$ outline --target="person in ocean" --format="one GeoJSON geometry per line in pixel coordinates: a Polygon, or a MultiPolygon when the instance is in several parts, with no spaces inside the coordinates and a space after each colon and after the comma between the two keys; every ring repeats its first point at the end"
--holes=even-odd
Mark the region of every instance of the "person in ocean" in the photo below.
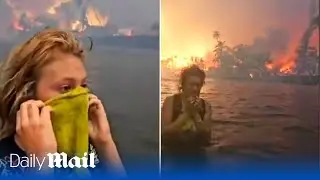
{"type": "Polygon", "coordinates": [[[205,147],[210,146],[211,136],[211,105],[205,100],[200,97],[200,93],[205,81],[205,72],[197,66],[195,65],[184,69],[181,73],[179,87],[180,92],[166,98],[163,103],[161,115],[162,121],[162,153],[164,170],[170,167],[174,169],[179,168],[191,168],[196,167],[201,169],[206,167],[206,159],[205,147]]]}
{"type": "MultiPolygon", "coordinates": [[[[0,106],[0,176],[23,175],[30,170],[33,172],[31,168],[10,168],[10,161],[16,161],[10,158],[10,154],[17,154],[22,157],[33,154],[40,158],[44,156],[48,153],[56,153],[59,145],[56,138],[52,123],[52,107],[48,106],[45,102],[55,97],[73,90],[80,87],[87,88],[87,72],[84,65],[85,58],[84,51],[79,43],[71,32],[48,28],[38,33],[26,42],[16,48],[1,65],[0,106]]],[[[125,171],[116,146],[111,133],[105,109],[101,101],[98,97],[93,94],[88,94],[87,113],[90,120],[87,127],[90,144],[88,142],[88,153],[96,153],[94,162],[101,167],[103,172],[111,172],[121,176],[125,175],[125,171]]],[[[49,168],[43,168],[39,173],[50,174],[54,172],[49,168]]]]}

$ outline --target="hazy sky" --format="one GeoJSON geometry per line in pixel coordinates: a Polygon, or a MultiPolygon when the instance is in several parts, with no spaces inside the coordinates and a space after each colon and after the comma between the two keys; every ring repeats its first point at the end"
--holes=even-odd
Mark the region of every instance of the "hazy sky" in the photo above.
{"type": "Polygon", "coordinates": [[[234,45],[242,43],[251,43],[257,36],[263,36],[268,28],[284,29],[287,32],[291,40],[301,38],[303,31],[307,28],[309,16],[310,0],[187,0],[161,0],[161,43],[162,53],[166,54],[185,53],[198,53],[204,49],[213,47],[212,31],[216,30],[220,32],[222,40],[225,40],[228,45],[234,45]]]}
{"type": "MultiPolygon", "coordinates": [[[[152,23],[159,22],[159,0],[89,0],[94,4],[96,8],[100,10],[104,14],[110,15],[110,21],[122,28],[132,27],[140,29],[144,29],[150,27],[152,23]]],[[[12,0],[20,3],[22,7],[36,11],[40,11],[44,9],[57,0],[12,0]]],[[[0,0],[0,20],[1,24],[0,31],[0,37],[8,29],[4,28],[10,24],[10,20],[11,14],[9,10],[6,5],[5,0],[0,0]]]]}

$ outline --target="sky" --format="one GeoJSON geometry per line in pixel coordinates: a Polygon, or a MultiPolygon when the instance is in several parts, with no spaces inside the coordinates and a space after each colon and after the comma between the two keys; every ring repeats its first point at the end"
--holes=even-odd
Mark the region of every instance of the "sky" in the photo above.
{"type": "MultiPolygon", "coordinates": [[[[156,22],[159,22],[159,0],[90,0],[94,6],[102,12],[110,17],[110,21],[114,24],[121,28],[132,28],[143,29],[150,28],[151,25],[156,22]]],[[[32,9],[39,12],[47,7],[51,4],[57,0],[11,0],[14,1],[20,2],[21,6],[22,6],[28,9],[32,9]]],[[[0,0],[0,21],[2,25],[0,28],[0,37],[4,35],[10,23],[11,18],[11,14],[9,10],[6,5],[5,0],[0,0]]]]}
{"type": "Polygon", "coordinates": [[[212,36],[212,31],[219,31],[221,35],[221,39],[228,45],[233,46],[239,44],[249,44],[254,42],[257,37],[263,37],[268,29],[277,29],[277,32],[281,32],[289,38],[284,38],[280,35],[271,37],[275,42],[280,38],[291,42],[300,39],[308,24],[310,4],[310,0],[187,0],[161,0],[161,53],[164,56],[178,55],[182,53],[189,55],[201,55],[207,50],[212,48],[214,44],[212,36]]]}

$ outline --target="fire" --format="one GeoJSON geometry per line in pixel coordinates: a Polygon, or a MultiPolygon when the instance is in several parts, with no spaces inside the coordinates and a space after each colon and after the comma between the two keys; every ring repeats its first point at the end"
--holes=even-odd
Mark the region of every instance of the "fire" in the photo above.
{"type": "Polygon", "coordinates": [[[88,20],[88,24],[91,26],[97,26],[101,27],[102,26],[106,26],[108,22],[108,18],[107,16],[103,16],[98,12],[100,11],[98,11],[92,7],[89,7],[87,10],[86,16],[88,20]]]}
{"type": "Polygon", "coordinates": [[[272,63],[268,63],[267,62],[266,67],[268,70],[272,70],[274,67],[272,63]]]}
{"type": "Polygon", "coordinates": [[[59,9],[57,8],[61,7],[62,4],[71,2],[73,0],[55,0],[54,4],[50,7],[47,9],[47,13],[52,14],[52,15],[57,14],[57,10],[55,9],[59,9]]]}
{"type": "MultiPolygon", "coordinates": [[[[161,34],[160,39],[161,53],[160,58],[162,67],[166,67],[175,70],[179,71],[185,67],[189,66],[193,64],[197,64],[205,69],[209,69],[216,66],[212,61],[213,58],[212,51],[215,45],[210,39],[212,39],[210,35],[212,33],[210,29],[207,29],[201,32],[195,32],[192,28],[193,26],[191,21],[190,24],[182,24],[178,17],[180,13],[176,10],[172,11],[168,11],[165,7],[164,1],[161,1],[161,15],[160,22],[161,20],[160,33],[161,34]],[[185,31],[174,32],[177,25],[185,31]],[[192,36],[183,37],[188,32],[192,32],[192,36]]],[[[170,1],[166,1],[168,3],[170,1]]]]}
{"type": "Polygon", "coordinates": [[[20,31],[27,31],[32,28],[46,26],[50,26],[53,21],[59,28],[64,29],[68,29],[80,32],[84,31],[87,27],[105,27],[108,23],[108,17],[103,15],[99,10],[92,6],[88,1],[84,0],[79,1],[71,0],[50,0],[42,1],[46,3],[46,7],[43,7],[44,10],[40,11],[36,11],[30,7],[23,7],[21,2],[17,1],[10,0],[6,0],[7,5],[11,8],[13,17],[12,26],[15,30],[20,31]],[[49,22],[49,24],[46,23],[49,22]]]}
{"type": "MultiPolygon", "coordinates": [[[[182,55],[178,56],[172,56],[166,57],[162,56],[161,59],[162,65],[163,65],[168,68],[173,69],[178,71],[184,68],[195,64],[199,66],[206,71],[211,69],[215,69],[219,67],[219,65],[215,60],[214,62],[214,57],[212,53],[208,52],[207,53],[203,53],[205,54],[201,56],[198,55],[198,56],[189,55],[191,56],[182,55]]],[[[196,54],[203,54],[199,52],[201,51],[197,51],[200,53],[193,53],[196,54]]]]}
{"type": "Polygon", "coordinates": [[[295,67],[295,63],[296,62],[292,61],[290,62],[289,62],[280,68],[280,72],[285,74],[289,74],[293,73],[293,68],[295,67]]]}
{"type": "Polygon", "coordinates": [[[278,69],[280,73],[285,74],[290,74],[294,73],[294,68],[296,67],[297,53],[296,53],[299,43],[298,38],[293,44],[292,42],[288,50],[285,54],[278,55],[271,63],[266,65],[266,68],[269,70],[273,70],[278,69]]]}
{"type": "MultiPolygon", "coordinates": [[[[196,64],[200,66],[205,70],[208,70],[212,68],[216,68],[218,64],[213,62],[214,58],[213,52],[209,52],[212,47],[211,48],[208,42],[208,44],[202,43],[204,44],[196,43],[191,43],[189,44],[184,44],[184,48],[179,48],[178,47],[179,51],[172,51],[168,50],[164,52],[164,51],[161,50],[161,62],[167,66],[167,68],[173,69],[180,70],[191,65],[196,64]]],[[[195,42],[201,42],[201,40],[199,40],[195,42]]]]}
{"type": "Polygon", "coordinates": [[[176,57],[169,58],[167,59],[168,61],[167,67],[169,68],[176,69],[181,69],[188,66],[192,65],[193,63],[191,59],[192,58],[186,57],[180,57],[174,56],[176,57]]]}
{"type": "MultiPolygon", "coordinates": [[[[313,28],[314,24],[310,25],[313,20],[308,17],[308,9],[302,10],[297,16],[299,20],[291,22],[284,18],[275,18],[276,16],[265,14],[267,12],[261,12],[265,17],[259,17],[259,24],[249,22],[253,13],[235,13],[227,7],[238,3],[224,3],[216,1],[209,2],[205,1],[190,2],[161,0],[161,61],[162,67],[179,70],[194,63],[202,67],[206,70],[215,71],[213,74],[223,75],[227,76],[231,74],[254,78],[272,75],[297,74],[305,74],[314,75],[314,63],[315,56],[308,52],[298,52],[300,46],[304,46],[303,50],[315,46],[311,44],[312,39],[316,39],[319,44],[318,38],[309,38],[309,30],[313,28]],[[243,22],[230,21],[230,17],[226,16],[228,13],[235,18],[238,16],[242,18],[243,22]],[[218,31],[212,32],[216,27],[218,31]],[[248,19],[247,23],[244,19],[248,19]]],[[[250,3],[240,8],[246,9],[250,3]]],[[[318,10],[315,16],[319,16],[318,10]]],[[[281,14],[280,9],[277,15],[281,14]]]]}
{"type": "Polygon", "coordinates": [[[84,30],[84,28],[80,21],[76,20],[76,21],[71,23],[71,28],[72,30],[80,32],[84,30]]]}

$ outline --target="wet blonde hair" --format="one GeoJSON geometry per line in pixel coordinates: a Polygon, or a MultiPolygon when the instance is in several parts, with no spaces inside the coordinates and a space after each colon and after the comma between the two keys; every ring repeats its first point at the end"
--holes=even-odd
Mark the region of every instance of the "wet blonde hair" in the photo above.
{"type": "Polygon", "coordinates": [[[71,32],[69,32],[53,29],[46,29],[38,33],[26,42],[14,49],[6,60],[1,64],[0,71],[1,84],[0,91],[0,139],[11,135],[15,133],[16,115],[21,103],[34,97],[36,83],[41,69],[55,58],[55,54],[58,50],[60,52],[74,55],[84,61],[84,55],[83,50],[77,40],[71,32]]]}

